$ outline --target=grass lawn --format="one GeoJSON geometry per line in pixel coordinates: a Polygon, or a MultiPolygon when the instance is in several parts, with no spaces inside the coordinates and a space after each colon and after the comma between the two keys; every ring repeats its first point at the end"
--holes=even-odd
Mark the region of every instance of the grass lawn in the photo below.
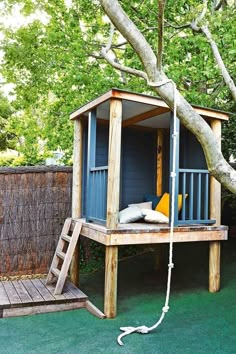
{"type": "MultiPolygon", "coordinates": [[[[174,248],[174,258],[175,264],[170,304],[170,310],[161,326],[148,335],[133,334],[124,338],[125,346],[121,347],[116,343],[116,339],[120,332],[118,327],[125,326],[153,325],[159,317],[161,309],[164,305],[166,281],[166,268],[156,273],[153,268],[153,253],[149,252],[120,262],[119,267],[118,302],[118,317],[113,320],[100,320],[94,317],[84,309],[72,311],[5,319],[0,319],[0,353],[5,354],[42,353],[46,354],[57,353],[122,353],[189,354],[202,353],[211,354],[236,353],[236,238],[222,244],[222,287],[220,293],[210,294],[208,290],[208,244],[204,243],[178,244],[174,248]]],[[[81,288],[98,307],[103,308],[103,269],[92,274],[82,276],[81,283],[81,288]]]]}

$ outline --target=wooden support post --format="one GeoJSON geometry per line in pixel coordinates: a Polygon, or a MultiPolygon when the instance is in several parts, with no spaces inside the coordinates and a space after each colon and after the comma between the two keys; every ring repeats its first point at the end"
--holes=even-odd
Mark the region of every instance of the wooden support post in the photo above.
{"type": "Polygon", "coordinates": [[[120,176],[121,142],[121,134],[122,112],[122,101],[118,99],[111,99],[110,104],[110,115],[109,138],[109,143],[108,166],[108,175],[107,198],[107,220],[106,227],[112,229],[116,229],[118,225],[119,202],[120,200],[120,176]]]}
{"type": "MultiPolygon", "coordinates": [[[[112,229],[116,229],[118,225],[118,219],[120,192],[120,172],[121,138],[122,108],[122,101],[118,99],[111,99],[110,104],[110,115],[109,138],[108,174],[107,201],[107,220],[106,227],[112,229]]],[[[116,316],[117,308],[117,280],[118,258],[118,246],[106,246],[105,273],[105,280],[104,303],[104,313],[109,318],[113,318],[116,316]]]]}
{"type": "MultiPolygon", "coordinates": [[[[82,214],[82,172],[83,150],[83,124],[81,120],[74,120],[74,139],[73,162],[73,173],[72,196],[72,218],[81,218],[82,214]]],[[[70,274],[71,282],[78,286],[79,282],[79,263],[80,259],[79,254],[79,242],[78,242],[73,255],[70,268],[70,274]]]]}
{"type": "Polygon", "coordinates": [[[210,241],[209,252],[209,291],[212,292],[216,292],[220,290],[220,260],[221,246],[220,241],[212,241],[211,243],[210,241]]]}
{"type": "MultiPolygon", "coordinates": [[[[213,241],[209,243],[209,292],[216,292],[220,290],[220,254],[221,246],[220,241],[213,241]]],[[[210,179],[210,219],[216,219],[216,226],[221,225],[221,186],[219,182],[215,178],[211,176],[210,179]]],[[[221,120],[211,120],[211,127],[215,136],[218,141],[220,147],[221,145],[221,120]]]]}
{"type": "Polygon", "coordinates": [[[157,166],[156,185],[156,192],[157,196],[161,196],[163,191],[163,129],[158,129],[157,132],[157,166]]]}
{"type": "Polygon", "coordinates": [[[105,279],[104,302],[104,312],[107,318],[112,318],[116,317],[117,311],[117,282],[118,260],[118,246],[106,246],[105,270],[105,279]]]}

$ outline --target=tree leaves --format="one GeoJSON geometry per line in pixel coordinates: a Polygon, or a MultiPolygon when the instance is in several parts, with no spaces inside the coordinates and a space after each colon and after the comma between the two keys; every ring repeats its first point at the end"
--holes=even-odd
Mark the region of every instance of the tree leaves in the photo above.
{"type": "MultiPolygon", "coordinates": [[[[22,6],[22,13],[28,17],[37,11],[41,11],[41,17],[17,30],[4,28],[5,37],[2,44],[5,54],[1,72],[7,82],[14,83],[17,97],[13,104],[15,109],[25,111],[21,118],[27,122],[23,129],[20,120],[14,120],[14,126],[18,134],[24,134],[29,136],[33,126],[34,137],[38,137],[45,142],[45,151],[55,150],[59,147],[66,151],[68,156],[72,154],[73,130],[69,117],[69,113],[91,99],[112,87],[118,87],[145,93],[150,93],[150,89],[139,79],[127,75],[123,76],[111,67],[102,59],[96,59],[100,52],[101,47],[106,41],[109,31],[109,23],[97,1],[89,1],[85,0],[73,1],[71,7],[66,6],[65,0],[38,1],[32,0],[5,0],[3,9],[5,16],[12,10],[15,5],[22,6]],[[43,124],[38,124],[38,116],[43,124]]],[[[202,8],[202,4],[195,0],[186,1],[182,0],[178,1],[171,0],[166,3],[165,15],[164,48],[163,66],[167,75],[172,78],[189,101],[193,103],[231,111],[234,107],[229,94],[216,67],[210,48],[203,36],[194,34],[190,29],[184,29],[175,28],[190,23],[202,8]]],[[[227,7],[212,14],[209,6],[208,23],[231,75],[235,75],[234,59],[235,55],[235,27],[232,22],[233,18],[232,9],[227,7]]],[[[157,11],[155,1],[144,0],[140,2],[133,2],[122,0],[121,2],[131,18],[137,24],[152,46],[157,49],[157,11]]],[[[113,47],[118,62],[142,70],[142,66],[130,46],[126,44],[121,47],[113,47]]],[[[114,44],[119,44],[124,40],[116,33],[114,44]]],[[[234,148],[227,145],[229,150],[234,148]]],[[[233,124],[230,129],[235,129],[233,124]]],[[[228,134],[225,128],[224,134],[228,134]]]]}

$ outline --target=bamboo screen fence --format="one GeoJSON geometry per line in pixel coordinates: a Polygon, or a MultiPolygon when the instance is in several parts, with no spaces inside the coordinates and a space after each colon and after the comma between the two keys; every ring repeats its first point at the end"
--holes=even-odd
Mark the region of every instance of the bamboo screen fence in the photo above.
{"type": "Polygon", "coordinates": [[[52,259],[60,232],[65,219],[71,215],[72,168],[68,167],[46,167],[37,167],[0,168],[0,277],[19,275],[41,274],[47,272],[52,259]]]}

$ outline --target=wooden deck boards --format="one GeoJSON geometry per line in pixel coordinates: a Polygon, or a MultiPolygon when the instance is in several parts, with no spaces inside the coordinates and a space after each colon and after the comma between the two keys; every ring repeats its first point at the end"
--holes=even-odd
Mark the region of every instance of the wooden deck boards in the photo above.
{"type": "MultiPolygon", "coordinates": [[[[90,223],[83,221],[83,227],[82,225],[81,235],[91,239],[107,246],[132,245],[137,244],[148,244],[169,243],[170,239],[169,234],[171,229],[165,224],[153,224],[141,223],[119,224],[118,229],[109,229],[102,225],[90,223]]],[[[209,241],[220,241],[227,240],[228,236],[228,227],[224,226],[198,225],[178,226],[174,228],[174,242],[186,242],[209,241]]],[[[81,219],[79,219],[80,223],[81,219]]]]}
{"type": "Polygon", "coordinates": [[[28,279],[24,280],[4,281],[0,282],[0,317],[6,317],[19,316],[40,313],[69,310],[83,307],[86,308],[87,297],[81,290],[77,288],[70,282],[66,282],[63,294],[59,295],[54,295],[54,285],[46,285],[46,279],[28,279]]]}

